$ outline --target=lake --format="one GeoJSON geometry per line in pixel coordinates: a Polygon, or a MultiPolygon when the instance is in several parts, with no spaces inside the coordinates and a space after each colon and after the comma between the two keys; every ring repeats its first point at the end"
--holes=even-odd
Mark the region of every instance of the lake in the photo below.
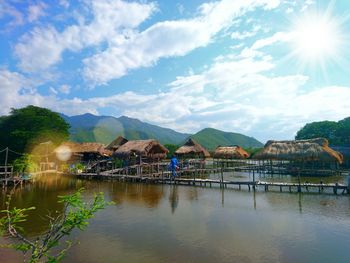
{"type": "MultiPolygon", "coordinates": [[[[117,203],[99,212],[84,232],[76,231],[72,238],[79,241],[68,253],[64,262],[238,262],[349,262],[350,226],[350,197],[342,195],[285,193],[241,190],[170,185],[154,185],[130,183],[90,181],[80,180],[73,177],[56,175],[46,175],[16,191],[13,204],[19,207],[37,206],[35,212],[31,213],[24,225],[29,236],[33,237],[46,230],[47,224],[45,216],[49,212],[62,211],[62,204],[57,204],[57,196],[70,193],[84,186],[86,199],[92,198],[94,192],[104,192],[106,200],[112,200],[117,203]]],[[[0,249],[0,263],[22,262],[22,257],[20,253],[5,249],[0,249]]],[[[249,177],[245,174],[225,174],[234,179],[249,177]]],[[[0,206],[4,208],[5,192],[3,189],[0,199],[0,206]]],[[[324,180],[343,182],[345,177],[337,177],[324,180]]],[[[284,180],[295,180],[295,178],[283,177],[284,180]]],[[[311,178],[314,180],[319,182],[319,178],[311,178]]],[[[1,243],[6,242],[0,238],[1,243]]]]}

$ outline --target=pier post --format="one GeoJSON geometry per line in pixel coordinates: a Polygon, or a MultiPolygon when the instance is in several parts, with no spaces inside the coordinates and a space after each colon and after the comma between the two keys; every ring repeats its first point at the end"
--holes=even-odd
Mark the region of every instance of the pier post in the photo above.
{"type": "Polygon", "coordinates": [[[300,173],[300,169],[299,167],[298,174],[298,191],[300,194],[301,190],[301,186],[300,173]]]}
{"type": "Polygon", "coordinates": [[[6,147],[6,151],[5,162],[5,178],[7,178],[7,174],[8,172],[7,167],[8,157],[8,153],[9,149],[10,148],[6,147]]]}
{"type": "Polygon", "coordinates": [[[253,169],[253,191],[257,190],[256,189],[255,184],[255,175],[254,166],[253,169]]]}
{"type": "Polygon", "coordinates": [[[197,168],[195,168],[193,181],[193,185],[197,184],[196,183],[196,180],[197,168]]]}
{"type": "Polygon", "coordinates": [[[338,183],[336,183],[333,189],[334,194],[337,195],[338,185],[338,183]]]}
{"type": "Polygon", "coordinates": [[[223,187],[223,167],[221,167],[221,182],[220,187],[223,187]]]}

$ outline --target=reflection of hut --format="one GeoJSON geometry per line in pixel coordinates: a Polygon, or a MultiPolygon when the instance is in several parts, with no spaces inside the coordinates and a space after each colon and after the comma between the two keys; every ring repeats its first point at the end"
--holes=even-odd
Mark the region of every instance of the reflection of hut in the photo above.
{"type": "Polygon", "coordinates": [[[210,157],[210,155],[208,151],[206,149],[191,138],[186,142],[186,143],[175,151],[175,154],[180,157],[185,158],[205,158],[210,157]]]}
{"type": "Polygon", "coordinates": [[[152,139],[148,139],[150,140],[135,140],[129,141],[122,145],[114,152],[113,156],[114,156],[120,159],[129,159],[136,156],[140,159],[139,160],[143,159],[153,161],[151,160],[163,159],[165,158],[167,153],[168,153],[168,150],[156,140],[152,139]]]}
{"type": "Polygon", "coordinates": [[[245,159],[249,158],[249,153],[248,153],[241,147],[237,145],[233,146],[218,146],[215,150],[214,154],[214,158],[227,159],[245,159]]]}
{"type": "Polygon", "coordinates": [[[350,166],[350,146],[331,146],[332,149],[342,154],[343,156],[343,161],[342,166],[349,168],[350,166]]]}
{"type": "Polygon", "coordinates": [[[114,151],[118,149],[119,147],[127,142],[128,142],[128,140],[121,136],[119,136],[109,144],[106,148],[108,150],[114,151]]]}
{"type": "MultiPolygon", "coordinates": [[[[303,169],[310,169],[314,170],[331,168],[332,169],[338,168],[338,165],[342,163],[343,157],[340,153],[335,151],[328,146],[328,141],[323,138],[316,138],[318,139],[287,141],[268,141],[265,145],[263,149],[254,155],[254,158],[260,160],[269,160],[272,168],[272,161],[288,161],[290,167],[294,166],[303,169]]],[[[312,174],[316,174],[313,170],[312,174]]]]}

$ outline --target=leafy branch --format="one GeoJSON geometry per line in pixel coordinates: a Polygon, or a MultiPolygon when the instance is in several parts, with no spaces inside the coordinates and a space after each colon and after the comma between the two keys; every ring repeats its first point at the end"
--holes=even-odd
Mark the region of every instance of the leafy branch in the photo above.
{"type": "Polygon", "coordinates": [[[13,248],[25,254],[30,254],[28,262],[35,263],[44,260],[51,263],[61,261],[65,255],[66,251],[72,246],[73,242],[69,240],[65,242],[65,246],[59,250],[56,254],[51,250],[60,245],[60,240],[65,237],[70,235],[74,229],[84,230],[89,224],[88,220],[92,218],[97,211],[103,209],[108,205],[112,204],[112,202],[105,202],[103,193],[95,194],[92,202],[84,202],[82,196],[83,189],[80,189],[71,195],[59,196],[59,202],[64,204],[64,208],[63,213],[55,217],[48,215],[49,222],[49,229],[42,235],[33,240],[27,238],[23,235],[24,230],[19,224],[27,220],[27,212],[35,209],[35,207],[23,208],[10,208],[13,191],[7,196],[6,209],[0,211],[4,215],[0,220],[0,234],[5,236],[14,240],[14,244],[6,245],[1,245],[4,247],[13,248]]]}

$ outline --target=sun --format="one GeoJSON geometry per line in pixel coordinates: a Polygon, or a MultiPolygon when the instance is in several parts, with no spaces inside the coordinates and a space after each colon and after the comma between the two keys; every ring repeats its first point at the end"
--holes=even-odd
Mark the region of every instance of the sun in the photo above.
{"type": "Polygon", "coordinates": [[[340,39],[338,29],[335,24],[331,21],[326,20],[324,17],[313,17],[305,21],[302,21],[297,27],[295,31],[295,40],[296,50],[300,55],[304,56],[309,59],[316,59],[321,56],[326,57],[332,56],[336,52],[339,45],[340,39]]]}
{"type": "Polygon", "coordinates": [[[342,21],[333,16],[328,12],[322,13],[317,12],[313,13],[310,13],[298,18],[294,21],[292,31],[291,29],[292,41],[292,48],[293,56],[297,56],[303,65],[308,65],[310,64],[315,65],[319,64],[321,67],[325,67],[327,63],[335,62],[339,62],[341,50],[345,35],[343,34],[341,29],[342,21]]]}

